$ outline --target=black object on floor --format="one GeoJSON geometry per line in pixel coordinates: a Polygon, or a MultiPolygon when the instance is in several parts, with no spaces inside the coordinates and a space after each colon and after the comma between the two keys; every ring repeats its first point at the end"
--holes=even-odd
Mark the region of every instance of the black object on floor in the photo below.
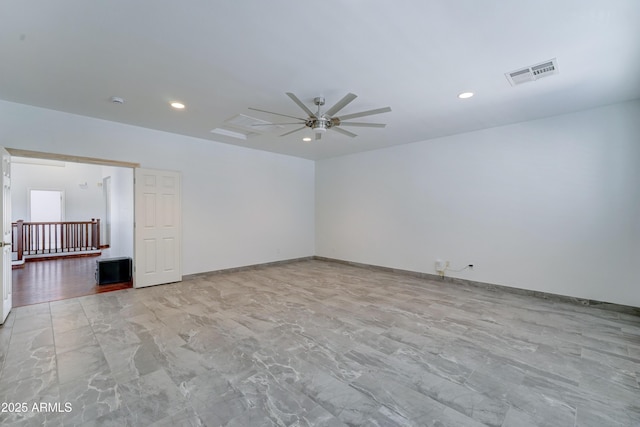
{"type": "Polygon", "coordinates": [[[97,265],[95,274],[96,282],[100,285],[110,284],[130,281],[132,274],[132,262],[131,258],[125,257],[120,257],[118,258],[109,258],[96,260],[97,265]]]}

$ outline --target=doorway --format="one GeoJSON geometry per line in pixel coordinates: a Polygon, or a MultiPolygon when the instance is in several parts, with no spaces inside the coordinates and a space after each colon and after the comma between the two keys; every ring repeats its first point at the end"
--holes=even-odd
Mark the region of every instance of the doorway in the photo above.
{"type": "MultiPolygon", "coordinates": [[[[131,191],[129,207],[135,199],[135,219],[132,207],[128,227],[122,228],[129,231],[129,238],[121,239],[122,244],[129,248],[129,252],[133,252],[134,243],[136,248],[133,266],[133,280],[137,288],[181,281],[182,275],[181,178],[180,171],[141,169],[138,164],[83,157],[71,156],[0,147],[3,157],[3,183],[7,196],[2,198],[4,223],[3,230],[13,229],[10,219],[12,213],[11,204],[13,200],[9,176],[11,171],[10,165],[12,156],[51,160],[61,162],[67,161],[72,164],[84,161],[90,165],[99,165],[129,172],[131,179],[126,180],[126,188],[132,188],[134,183],[133,174],[135,170],[135,191],[131,191]],[[137,225],[135,237],[133,235],[133,223],[137,225]],[[142,268],[136,268],[139,262],[142,268]]],[[[2,264],[2,283],[3,295],[8,295],[3,301],[0,317],[2,323],[12,307],[11,258],[12,232],[3,232],[3,245],[6,255],[2,264]]],[[[89,188],[87,181],[78,185],[83,190],[89,188]]],[[[112,213],[116,204],[115,199],[111,198],[112,213]]]]}
{"type": "MultiPolygon", "coordinates": [[[[134,218],[133,191],[133,169],[129,167],[46,159],[16,157],[12,157],[12,221],[25,220],[32,222],[75,222],[88,221],[96,218],[101,220],[100,235],[100,250],[92,253],[55,255],[25,262],[22,268],[12,270],[14,307],[69,298],[132,287],[132,281],[107,285],[97,285],[95,276],[96,260],[114,257],[133,257],[133,222],[134,218]]],[[[45,236],[46,243],[52,240],[45,236]]]]}

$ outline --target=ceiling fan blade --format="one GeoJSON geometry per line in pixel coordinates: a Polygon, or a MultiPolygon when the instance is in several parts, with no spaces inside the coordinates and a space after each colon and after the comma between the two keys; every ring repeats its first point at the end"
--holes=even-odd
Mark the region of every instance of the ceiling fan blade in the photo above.
{"type": "Polygon", "coordinates": [[[386,124],[376,123],[354,122],[340,122],[339,126],[349,126],[366,127],[383,128],[387,125],[386,124]]]}
{"type": "Polygon", "coordinates": [[[296,129],[288,132],[281,135],[279,136],[283,137],[281,136],[286,136],[293,133],[297,132],[306,128],[306,126],[302,126],[304,127],[298,128],[296,129]]]}
{"type": "Polygon", "coordinates": [[[311,117],[317,118],[317,116],[294,94],[290,92],[287,92],[286,95],[290,97],[293,101],[311,117]]]}
{"type": "Polygon", "coordinates": [[[306,119],[301,118],[284,114],[273,112],[256,108],[250,107],[248,107],[248,109],[276,115],[292,118],[303,121],[303,123],[306,119]]]}
{"type": "Polygon", "coordinates": [[[331,127],[330,129],[348,136],[353,138],[357,136],[357,134],[347,131],[338,127],[331,127]]]}
{"type": "Polygon", "coordinates": [[[366,116],[384,113],[392,111],[390,107],[385,107],[383,108],[382,108],[371,110],[345,115],[339,118],[341,121],[346,120],[353,118],[363,117],[366,116]]]}
{"type": "Polygon", "coordinates": [[[304,123],[298,122],[292,122],[290,123],[265,123],[253,124],[250,126],[272,126],[285,125],[302,124],[304,123]]]}
{"type": "Polygon", "coordinates": [[[357,95],[351,93],[346,94],[343,98],[330,108],[323,114],[326,116],[331,117],[351,102],[355,99],[356,99],[357,95]]]}

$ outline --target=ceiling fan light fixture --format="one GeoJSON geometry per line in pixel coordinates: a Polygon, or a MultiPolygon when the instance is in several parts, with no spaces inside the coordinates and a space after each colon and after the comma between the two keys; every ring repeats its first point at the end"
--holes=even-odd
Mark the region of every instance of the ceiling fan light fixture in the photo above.
{"type": "Polygon", "coordinates": [[[312,126],[311,126],[315,133],[322,133],[326,132],[327,128],[331,127],[331,123],[330,120],[329,120],[324,117],[320,117],[312,121],[312,126]]]}

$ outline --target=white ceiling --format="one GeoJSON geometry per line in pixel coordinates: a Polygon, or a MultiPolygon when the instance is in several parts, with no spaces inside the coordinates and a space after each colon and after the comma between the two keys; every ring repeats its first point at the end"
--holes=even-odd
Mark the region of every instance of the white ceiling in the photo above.
{"type": "Polygon", "coordinates": [[[74,0],[3,0],[0,4],[0,99],[311,159],[320,159],[565,113],[640,97],[640,0],[404,0],[242,1],[74,0]],[[387,123],[387,128],[347,128],[360,136],[353,139],[330,130],[321,141],[302,142],[302,137],[312,133],[309,129],[284,137],[277,136],[296,127],[290,126],[243,140],[209,133],[238,113],[278,123],[279,117],[249,110],[248,106],[299,116],[305,115],[284,93],[293,92],[313,110],[313,97],[324,96],[328,107],[351,91],[359,97],[340,112],[344,114],[388,106],[394,111],[356,120],[387,123]],[[557,57],[559,74],[512,88],[503,74],[557,57]],[[167,103],[177,99],[188,105],[184,111],[173,111],[167,103]],[[456,97],[461,91],[474,91],[477,96],[465,101],[456,97]],[[126,99],[122,106],[109,102],[112,95],[126,99]]]}

